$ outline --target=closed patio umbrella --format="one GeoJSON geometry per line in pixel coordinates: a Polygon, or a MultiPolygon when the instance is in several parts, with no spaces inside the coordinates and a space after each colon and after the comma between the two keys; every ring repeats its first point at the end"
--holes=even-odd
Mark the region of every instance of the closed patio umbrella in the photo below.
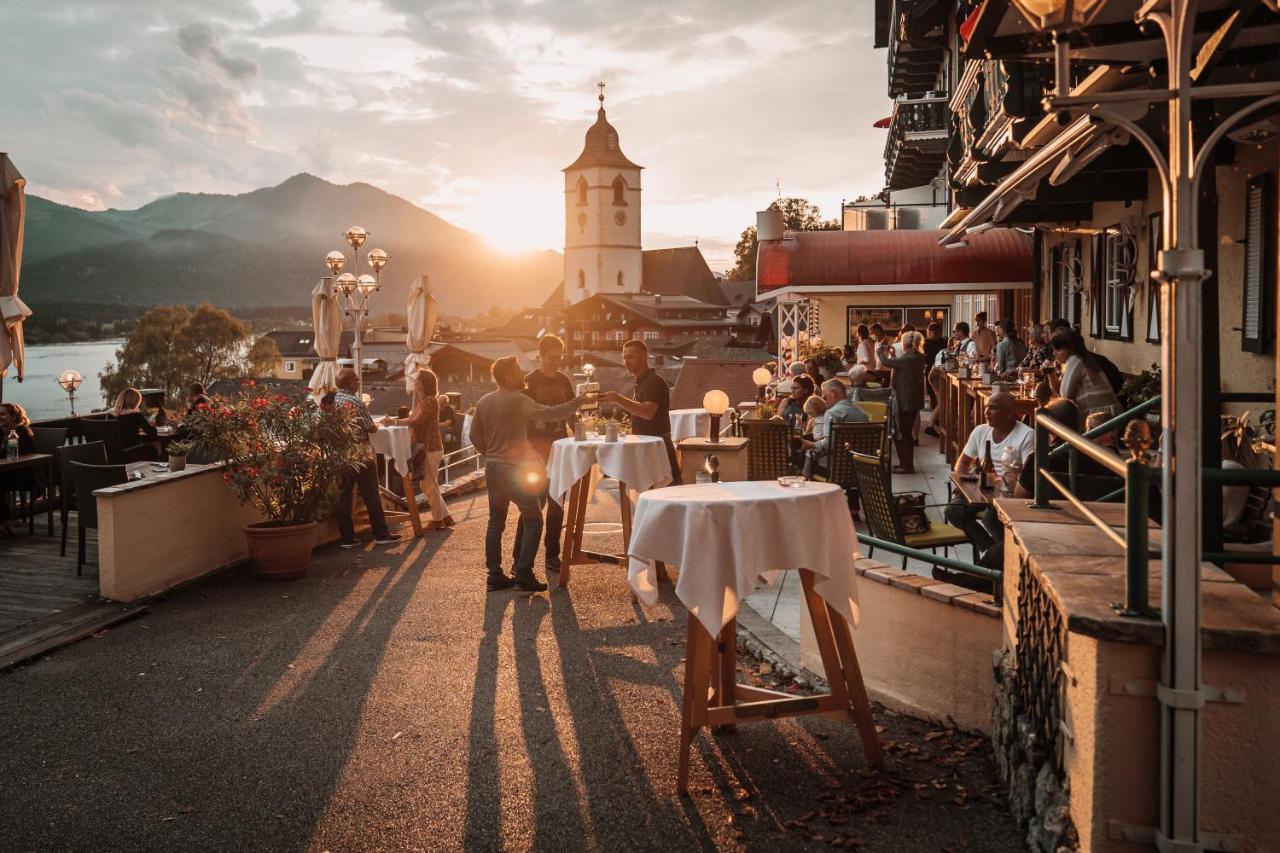
{"type": "Polygon", "coordinates": [[[332,278],[326,277],[319,282],[312,292],[312,305],[314,336],[313,345],[319,358],[309,382],[310,393],[318,400],[327,392],[336,390],[337,364],[342,332],[342,311],[332,278]]]}
{"type": "Polygon", "coordinates": [[[405,360],[405,373],[406,389],[411,393],[419,371],[428,366],[430,359],[427,351],[434,329],[438,310],[435,298],[431,292],[428,275],[420,275],[411,283],[407,314],[407,329],[406,342],[409,352],[405,360]]]}
{"type": "Polygon", "coordinates": [[[3,202],[0,206],[0,323],[0,377],[6,375],[11,364],[15,369],[18,380],[22,381],[24,374],[23,322],[32,312],[18,297],[25,219],[25,181],[6,153],[0,153],[0,189],[3,193],[3,202]]]}

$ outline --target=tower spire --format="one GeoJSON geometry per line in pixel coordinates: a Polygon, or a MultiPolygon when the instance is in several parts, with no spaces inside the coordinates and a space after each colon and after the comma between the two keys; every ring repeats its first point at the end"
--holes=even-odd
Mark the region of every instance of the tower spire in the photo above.
{"type": "Polygon", "coordinates": [[[605,87],[606,85],[602,80],[596,84],[599,91],[598,99],[600,104],[599,108],[602,113],[604,109],[605,93],[605,87]]]}

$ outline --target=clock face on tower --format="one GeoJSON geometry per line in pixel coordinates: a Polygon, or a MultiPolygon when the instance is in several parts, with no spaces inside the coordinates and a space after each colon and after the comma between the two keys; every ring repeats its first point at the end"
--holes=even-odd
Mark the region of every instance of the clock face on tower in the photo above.
{"type": "Polygon", "coordinates": [[[619,226],[624,226],[627,220],[627,214],[623,211],[617,211],[614,216],[615,223],[619,226]]]}

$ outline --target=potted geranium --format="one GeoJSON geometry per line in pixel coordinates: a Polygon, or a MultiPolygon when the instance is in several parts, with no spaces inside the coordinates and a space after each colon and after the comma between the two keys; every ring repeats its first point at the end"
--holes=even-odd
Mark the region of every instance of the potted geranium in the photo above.
{"type": "Polygon", "coordinates": [[[302,576],[309,567],[316,523],[332,515],[344,471],[361,460],[367,451],[348,413],[343,410],[322,410],[305,398],[276,395],[254,396],[250,381],[245,394],[234,404],[217,397],[211,404],[200,404],[187,422],[196,445],[213,451],[225,461],[224,478],[242,504],[253,506],[265,519],[244,528],[250,556],[260,577],[281,580],[302,576]]]}
{"type": "Polygon", "coordinates": [[[194,449],[192,442],[188,441],[175,440],[169,443],[167,448],[168,460],[168,467],[171,472],[177,472],[185,469],[188,454],[194,449]]]}

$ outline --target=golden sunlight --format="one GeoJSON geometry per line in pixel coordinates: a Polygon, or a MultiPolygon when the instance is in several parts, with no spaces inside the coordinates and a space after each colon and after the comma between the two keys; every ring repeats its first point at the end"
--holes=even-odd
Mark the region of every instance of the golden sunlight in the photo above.
{"type": "Polygon", "coordinates": [[[477,187],[469,197],[457,199],[456,213],[449,217],[458,225],[481,235],[496,248],[511,253],[545,249],[560,250],[563,245],[563,190],[557,173],[553,172],[547,181],[487,182],[477,187]]]}

